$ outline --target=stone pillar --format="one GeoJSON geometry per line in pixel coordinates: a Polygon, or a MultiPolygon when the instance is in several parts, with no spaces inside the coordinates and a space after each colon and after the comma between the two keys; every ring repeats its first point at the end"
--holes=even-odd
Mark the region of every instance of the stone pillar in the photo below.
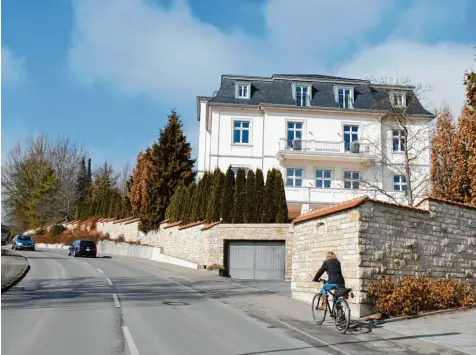
{"type": "Polygon", "coordinates": [[[310,209],[310,205],[308,204],[302,204],[301,207],[301,214],[303,214],[308,213],[310,209]]]}

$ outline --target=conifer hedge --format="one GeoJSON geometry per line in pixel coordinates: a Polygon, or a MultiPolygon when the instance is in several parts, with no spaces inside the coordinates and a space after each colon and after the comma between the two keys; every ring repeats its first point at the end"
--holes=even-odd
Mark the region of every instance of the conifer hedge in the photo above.
{"type": "Polygon", "coordinates": [[[205,221],[209,223],[220,221],[224,223],[288,223],[288,212],[285,194],[283,177],[279,169],[272,169],[267,172],[266,183],[261,169],[251,170],[246,174],[243,168],[237,169],[236,178],[231,165],[224,174],[219,168],[212,172],[205,172],[196,183],[194,182],[187,186],[179,185],[171,199],[165,217],[172,221],[181,221],[185,224],[197,221],[205,221]]]}

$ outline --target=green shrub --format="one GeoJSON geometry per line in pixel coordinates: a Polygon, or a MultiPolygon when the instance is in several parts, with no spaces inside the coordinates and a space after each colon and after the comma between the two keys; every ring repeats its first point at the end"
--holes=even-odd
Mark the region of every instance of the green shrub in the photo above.
{"type": "Polygon", "coordinates": [[[43,228],[38,229],[35,233],[35,236],[41,236],[46,234],[46,230],[43,228]]]}
{"type": "Polygon", "coordinates": [[[58,224],[51,226],[51,232],[53,237],[57,236],[63,233],[66,229],[63,225],[56,225],[58,224]]]}

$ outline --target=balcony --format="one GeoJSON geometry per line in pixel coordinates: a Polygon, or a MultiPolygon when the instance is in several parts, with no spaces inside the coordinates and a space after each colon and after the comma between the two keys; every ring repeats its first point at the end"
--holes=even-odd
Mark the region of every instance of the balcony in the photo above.
{"type": "Polygon", "coordinates": [[[278,148],[277,159],[282,162],[287,159],[300,160],[317,160],[350,161],[356,161],[356,162],[375,159],[375,157],[372,153],[371,148],[369,143],[353,142],[349,143],[343,142],[327,141],[303,140],[295,139],[291,144],[285,139],[279,139],[278,148]]]}
{"type": "MultiPolygon", "coordinates": [[[[285,189],[286,198],[289,203],[305,203],[319,205],[330,205],[347,201],[361,196],[368,195],[369,197],[388,202],[394,201],[387,196],[374,190],[365,188],[357,189],[331,188],[299,187],[294,187],[286,186],[285,189]]],[[[404,192],[399,192],[389,191],[388,193],[396,199],[404,201],[404,192]]]]}

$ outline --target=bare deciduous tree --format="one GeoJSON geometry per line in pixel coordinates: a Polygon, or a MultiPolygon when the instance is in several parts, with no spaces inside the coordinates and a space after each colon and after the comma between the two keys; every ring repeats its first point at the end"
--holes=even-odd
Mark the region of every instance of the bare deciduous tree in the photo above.
{"type": "Polygon", "coordinates": [[[367,144],[376,157],[368,163],[363,163],[370,172],[372,177],[362,178],[362,186],[384,195],[396,203],[406,203],[413,206],[415,200],[428,192],[430,180],[430,141],[432,128],[430,123],[435,116],[424,109],[421,103],[424,98],[424,94],[430,89],[421,85],[413,86],[408,78],[394,81],[388,78],[377,80],[371,80],[377,88],[376,92],[385,93],[375,97],[376,101],[374,109],[385,113],[381,119],[367,125],[367,131],[374,130],[374,134],[366,134],[362,142],[367,144]],[[394,177],[393,184],[386,187],[384,183],[390,177],[394,177]]]}
{"type": "Polygon", "coordinates": [[[32,194],[38,187],[38,180],[42,175],[40,170],[47,166],[54,171],[56,189],[50,191],[39,198],[39,203],[35,203],[35,214],[40,221],[56,222],[60,220],[69,219],[73,216],[78,194],[76,187],[77,181],[77,175],[82,157],[86,155],[85,151],[65,137],[60,137],[53,141],[49,140],[45,133],[35,137],[28,137],[25,142],[25,149],[19,143],[10,151],[2,167],[2,200],[6,215],[12,225],[19,230],[29,227],[28,214],[34,213],[28,209],[32,204],[32,194]]]}

